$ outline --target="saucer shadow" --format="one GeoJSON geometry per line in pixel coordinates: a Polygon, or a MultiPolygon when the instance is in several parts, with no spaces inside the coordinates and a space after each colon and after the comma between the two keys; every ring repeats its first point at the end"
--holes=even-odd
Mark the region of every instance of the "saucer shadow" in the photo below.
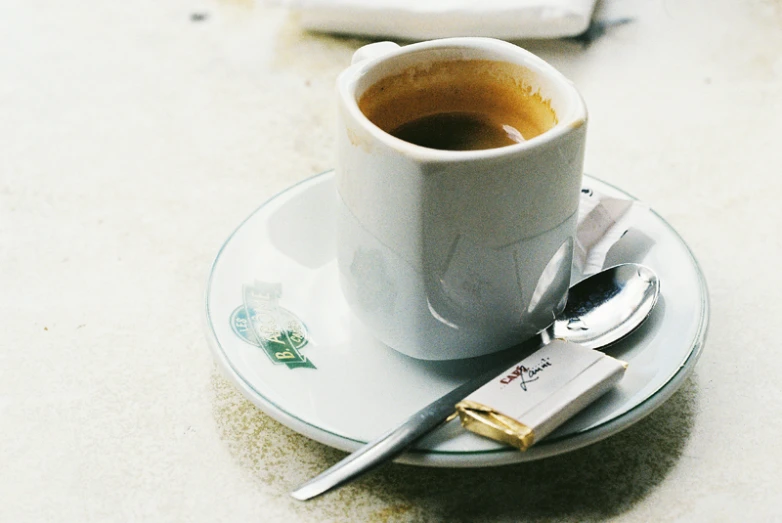
{"type": "Polygon", "coordinates": [[[566,454],[531,462],[492,468],[462,469],[429,468],[395,464],[388,464],[347,486],[306,503],[295,502],[286,493],[347,455],[300,435],[269,418],[241,396],[230,383],[215,371],[212,382],[215,395],[213,407],[218,433],[238,465],[267,491],[284,496],[297,513],[317,515],[322,519],[351,517],[360,521],[419,520],[433,521],[520,520],[588,520],[616,516],[629,510],[665,479],[681,457],[693,428],[698,393],[696,376],[692,377],[664,404],[644,419],[620,433],[587,447],[566,454]]]}

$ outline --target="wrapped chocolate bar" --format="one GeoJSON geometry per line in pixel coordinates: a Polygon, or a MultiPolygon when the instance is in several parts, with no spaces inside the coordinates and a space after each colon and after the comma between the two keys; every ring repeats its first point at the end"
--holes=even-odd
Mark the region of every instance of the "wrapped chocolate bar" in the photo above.
{"type": "Polygon", "coordinates": [[[523,451],[550,433],[562,423],[616,385],[626,370],[627,364],[609,356],[574,343],[558,340],[554,340],[478,389],[455,406],[463,427],[473,432],[516,447],[523,451]]]}

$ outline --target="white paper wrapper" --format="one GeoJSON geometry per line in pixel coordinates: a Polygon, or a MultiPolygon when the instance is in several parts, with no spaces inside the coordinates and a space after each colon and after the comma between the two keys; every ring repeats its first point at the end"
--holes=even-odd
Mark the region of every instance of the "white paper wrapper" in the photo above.
{"type": "Polygon", "coordinates": [[[647,204],[636,200],[613,198],[587,187],[583,187],[579,207],[578,224],[574,252],[571,284],[575,283],[602,270],[609,250],[630,229],[641,213],[649,212],[649,208],[647,204]]]}
{"type": "Polygon", "coordinates": [[[413,40],[423,40],[459,36],[481,36],[505,39],[542,38],[557,38],[578,35],[587,29],[597,0],[484,0],[480,2],[464,0],[335,0],[266,0],[267,3],[286,5],[299,14],[301,25],[308,30],[413,40]]]}
{"type": "Polygon", "coordinates": [[[600,352],[588,349],[580,345],[555,339],[471,394],[456,406],[457,411],[464,427],[476,433],[517,447],[524,450],[546,436],[565,421],[616,385],[625,372],[626,364],[600,352]]]}

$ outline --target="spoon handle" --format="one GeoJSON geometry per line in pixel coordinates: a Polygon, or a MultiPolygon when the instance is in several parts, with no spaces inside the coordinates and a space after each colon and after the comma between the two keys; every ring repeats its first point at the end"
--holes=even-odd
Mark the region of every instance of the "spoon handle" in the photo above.
{"type": "Polygon", "coordinates": [[[313,498],[352,480],[401,454],[417,440],[436,428],[455,412],[454,405],[493,378],[507,366],[507,362],[503,361],[498,365],[471,379],[414,414],[401,424],[368,443],[322,473],[291,492],[291,496],[302,501],[313,498]]]}

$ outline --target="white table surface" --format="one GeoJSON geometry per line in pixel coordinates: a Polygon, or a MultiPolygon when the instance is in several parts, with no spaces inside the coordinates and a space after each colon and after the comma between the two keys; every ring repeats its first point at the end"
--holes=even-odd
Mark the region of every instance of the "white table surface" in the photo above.
{"type": "Polygon", "coordinates": [[[664,1],[606,0],[598,16],[635,18],[586,48],[572,42],[522,42],[568,75],[582,91],[591,113],[586,170],[646,201],[681,233],[701,263],[711,292],[711,321],[706,346],[694,375],[670,401],[635,426],[591,447],[543,461],[492,469],[450,470],[391,465],[333,494],[305,504],[287,497],[287,491],[344,455],[279,425],[251,405],[218,373],[204,337],[202,311],[207,270],[217,250],[236,225],[267,198],[291,184],[334,166],[334,79],[364,40],[303,33],[288,12],[248,0],[77,2],[3,0],[0,11],[0,521],[357,521],[770,521],[782,519],[782,387],[782,354],[778,337],[782,308],[779,263],[782,253],[782,2],[767,0],[664,1]]]}

